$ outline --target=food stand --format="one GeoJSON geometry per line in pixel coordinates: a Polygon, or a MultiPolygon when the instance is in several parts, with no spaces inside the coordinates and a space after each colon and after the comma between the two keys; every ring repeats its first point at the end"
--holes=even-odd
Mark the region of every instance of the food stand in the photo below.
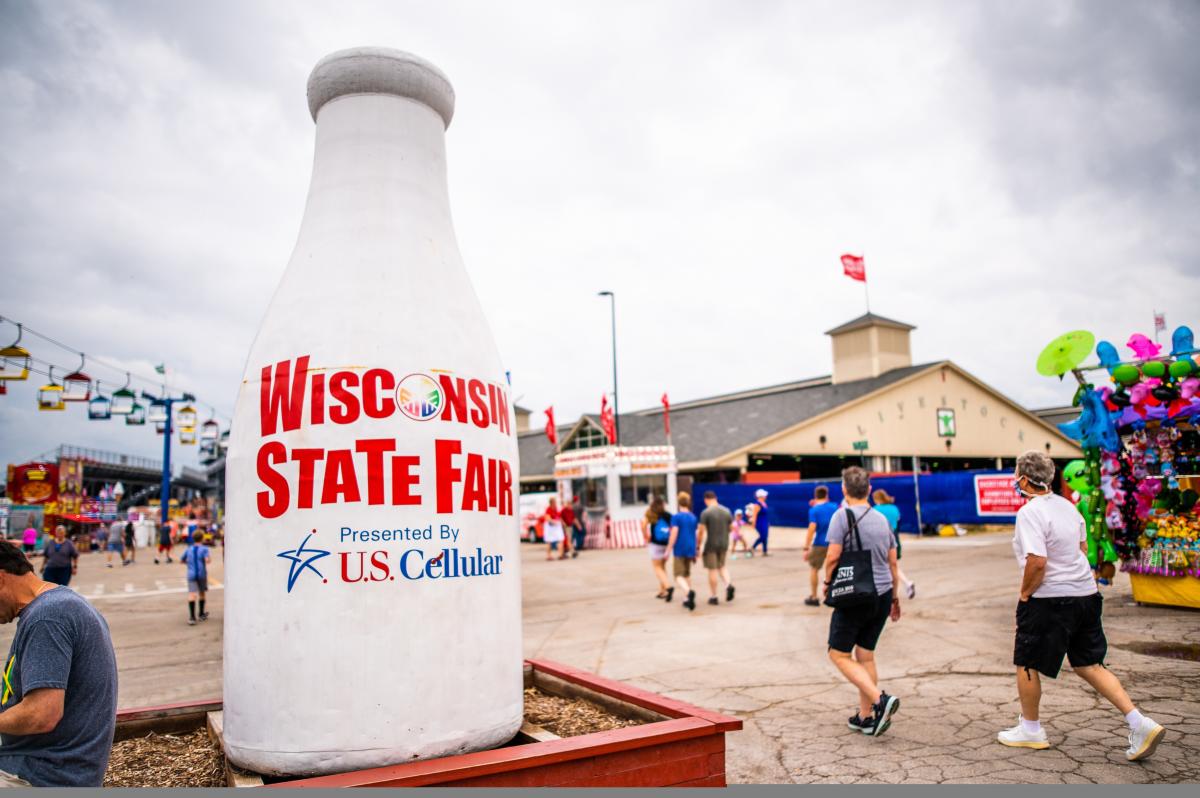
{"type": "Polygon", "coordinates": [[[640,523],[654,496],[662,496],[670,508],[674,508],[677,491],[677,463],[673,446],[648,446],[628,447],[611,445],[564,451],[556,456],[555,475],[560,501],[569,504],[578,495],[585,509],[586,548],[633,548],[645,545],[640,523]]]}

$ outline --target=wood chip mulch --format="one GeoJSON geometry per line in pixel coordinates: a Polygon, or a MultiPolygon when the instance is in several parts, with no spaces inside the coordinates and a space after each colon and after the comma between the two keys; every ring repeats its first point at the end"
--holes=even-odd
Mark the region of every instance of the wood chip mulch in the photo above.
{"type": "MultiPolygon", "coordinates": [[[[224,757],[217,747],[211,743],[205,728],[186,734],[151,734],[114,743],[104,782],[104,787],[225,787],[224,757]]],[[[535,687],[524,690],[524,719],[562,737],[570,737],[642,724],[641,720],[619,717],[598,705],[580,698],[567,698],[545,693],[535,687]]]]}
{"type": "Polygon", "coordinates": [[[151,734],[114,743],[104,781],[104,787],[225,787],[224,759],[221,753],[211,742],[204,728],[185,734],[151,734]]]}
{"type": "Polygon", "coordinates": [[[527,721],[562,737],[570,737],[642,724],[640,720],[620,717],[592,702],[578,698],[567,698],[545,693],[536,688],[529,688],[524,691],[524,714],[527,721]]]}

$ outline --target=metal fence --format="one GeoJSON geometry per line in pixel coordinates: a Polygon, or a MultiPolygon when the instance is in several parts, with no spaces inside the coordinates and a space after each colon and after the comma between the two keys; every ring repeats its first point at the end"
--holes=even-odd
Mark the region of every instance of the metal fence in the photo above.
{"type": "Polygon", "coordinates": [[[58,459],[77,459],[93,463],[142,469],[162,472],[162,460],[96,449],[67,445],[63,444],[57,448],[56,453],[58,459]]]}

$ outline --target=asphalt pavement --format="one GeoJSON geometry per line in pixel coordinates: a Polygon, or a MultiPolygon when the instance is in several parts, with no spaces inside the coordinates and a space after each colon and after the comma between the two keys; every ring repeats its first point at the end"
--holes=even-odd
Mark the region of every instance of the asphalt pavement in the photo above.
{"type": "MultiPolygon", "coordinates": [[[[1105,621],[1110,643],[1108,662],[1142,710],[1168,727],[1168,736],[1151,761],[1127,763],[1124,719],[1066,669],[1057,681],[1046,680],[1042,716],[1054,748],[1044,751],[1005,748],[995,743],[995,732],[1016,722],[1018,711],[1011,663],[1014,606],[1019,576],[1007,533],[905,541],[902,566],[917,583],[917,597],[904,604],[904,618],[886,629],[877,652],[882,685],[903,700],[888,734],[872,740],[845,728],[857,697],[825,657],[829,609],[802,605],[808,583],[798,530],[776,529],[772,556],[730,561],[738,593],[733,603],[709,606],[702,573],[696,612],[653,598],[656,588],[645,550],[586,551],[576,560],[546,562],[543,546],[522,546],[525,655],[560,661],[744,719],[745,731],[729,734],[727,768],[731,782],[928,782],[1103,783],[1188,782],[1200,781],[1200,662],[1143,655],[1127,647],[1148,642],[1200,644],[1200,612],[1134,605],[1125,576],[1105,592],[1105,621]]],[[[209,621],[188,627],[183,565],[153,564],[149,551],[139,550],[137,565],[108,569],[102,553],[85,553],[72,586],[100,609],[110,624],[120,670],[120,706],[133,707],[220,696],[223,564],[217,547],[210,570],[209,621]]],[[[14,629],[0,626],[0,644],[5,651],[14,629]]]]}

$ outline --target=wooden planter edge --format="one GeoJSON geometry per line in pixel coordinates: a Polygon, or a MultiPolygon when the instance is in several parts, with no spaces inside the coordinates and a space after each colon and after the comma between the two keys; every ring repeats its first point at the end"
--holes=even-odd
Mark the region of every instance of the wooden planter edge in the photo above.
{"type": "MultiPolygon", "coordinates": [[[[595,758],[648,747],[682,748],[671,744],[713,736],[713,756],[719,756],[719,782],[724,784],[724,732],[741,730],[743,721],[553,661],[532,659],[524,661],[533,670],[665,716],[666,720],[595,733],[343,773],[297,779],[266,786],[296,788],[390,786],[419,787],[475,780],[506,773],[517,773],[570,763],[582,763],[595,758]]],[[[149,731],[179,730],[190,726],[203,727],[208,712],[221,709],[221,700],[208,700],[129,709],[117,712],[117,740],[149,731]]],[[[709,780],[716,779],[718,774],[710,771],[709,780]]]]}

